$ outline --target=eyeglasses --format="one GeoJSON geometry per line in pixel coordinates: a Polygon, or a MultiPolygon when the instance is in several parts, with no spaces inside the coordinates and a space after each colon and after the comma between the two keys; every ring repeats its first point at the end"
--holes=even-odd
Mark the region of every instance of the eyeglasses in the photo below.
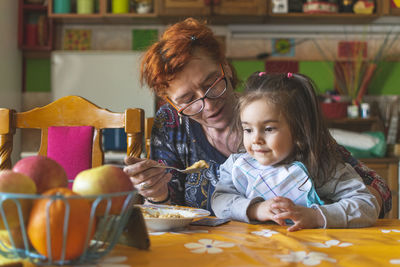
{"type": "Polygon", "coordinates": [[[226,91],[227,86],[227,82],[224,71],[222,65],[220,65],[221,69],[221,76],[215,80],[215,81],[206,91],[203,97],[194,100],[187,104],[182,107],[179,107],[172,102],[172,100],[167,97],[165,99],[168,103],[172,105],[177,111],[179,115],[184,116],[192,116],[197,114],[201,112],[204,108],[205,104],[204,100],[207,98],[211,99],[215,99],[221,97],[226,91]]]}

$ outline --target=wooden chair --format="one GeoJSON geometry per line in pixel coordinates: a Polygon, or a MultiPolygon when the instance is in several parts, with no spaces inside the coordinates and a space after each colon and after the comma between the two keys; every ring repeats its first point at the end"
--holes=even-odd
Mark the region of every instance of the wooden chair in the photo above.
{"type": "Polygon", "coordinates": [[[102,129],[107,128],[124,128],[127,135],[127,156],[140,157],[142,150],[142,144],[144,129],[144,110],[137,108],[128,108],[122,113],[113,112],[97,106],[84,98],[77,96],[65,96],[45,106],[37,108],[24,112],[16,112],[15,110],[0,108],[0,169],[9,169],[12,165],[10,156],[13,146],[13,136],[17,128],[33,128],[41,130],[41,142],[38,154],[47,156],[47,150],[48,128],[52,126],[92,126],[94,129],[92,153],[92,167],[101,166],[104,162],[104,154],[102,148],[102,129]]]}

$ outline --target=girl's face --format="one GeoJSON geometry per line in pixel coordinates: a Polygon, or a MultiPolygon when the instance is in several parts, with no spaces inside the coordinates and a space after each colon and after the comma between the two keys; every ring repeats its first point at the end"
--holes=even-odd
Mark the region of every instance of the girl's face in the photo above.
{"type": "Polygon", "coordinates": [[[243,132],[243,141],[246,151],[262,165],[274,165],[279,163],[288,157],[291,153],[294,147],[293,141],[290,129],[286,119],[273,104],[268,103],[265,99],[258,99],[243,107],[240,115],[243,132]]]}
{"type": "MultiPolygon", "coordinates": [[[[167,96],[177,107],[182,108],[192,101],[197,99],[203,97],[208,88],[222,75],[221,66],[206,55],[200,51],[196,51],[193,58],[185,67],[181,72],[177,74],[174,80],[170,81],[167,96]]],[[[233,114],[233,109],[235,100],[231,83],[230,82],[231,73],[229,68],[227,65],[223,65],[227,82],[226,81],[226,92],[219,97],[214,99],[204,98],[204,109],[199,113],[189,117],[206,127],[220,129],[224,129],[228,126],[233,114]]],[[[225,83],[222,79],[219,83],[225,83]]]]}

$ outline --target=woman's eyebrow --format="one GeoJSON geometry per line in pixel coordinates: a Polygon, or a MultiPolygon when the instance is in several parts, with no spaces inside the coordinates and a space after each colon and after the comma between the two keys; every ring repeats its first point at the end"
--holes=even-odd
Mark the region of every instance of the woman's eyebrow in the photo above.
{"type": "Polygon", "coordinates": [[[190,92],[188,92],[184,94],[180,96],[179,96],[172,101],[176,102],[179,102],[179,100],[183,99],[192,93],[190,92]]]}
{"type": "Polygon", "coordinates": [[[217,78],[220,76],[218,71],[215,71],[210,73],[204,78],[202,83],[205,83],[206,82],[217,75],[218,75],[215,79],[219,79],[217,78]]]}

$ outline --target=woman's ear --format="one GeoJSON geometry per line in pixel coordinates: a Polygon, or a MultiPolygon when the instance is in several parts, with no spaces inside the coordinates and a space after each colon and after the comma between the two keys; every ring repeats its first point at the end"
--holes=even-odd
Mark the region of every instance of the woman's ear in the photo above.
{"type": "Polygon", "coordinates": [[[222,65],[225,73],[225,76],[229,78],[231,80],[233,76],[232,67],[231,63],[230,65],[226,60],[222,65]]]}

